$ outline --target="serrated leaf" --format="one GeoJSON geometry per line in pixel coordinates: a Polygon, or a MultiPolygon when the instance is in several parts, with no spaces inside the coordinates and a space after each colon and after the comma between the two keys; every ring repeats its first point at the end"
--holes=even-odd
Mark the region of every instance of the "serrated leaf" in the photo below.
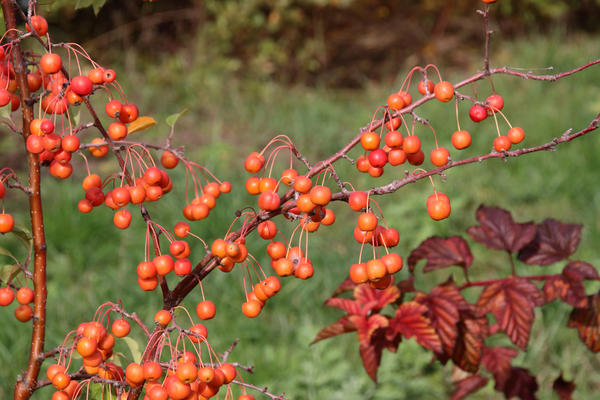
{"type": "Polygon", "coordinates": [[[496,207],[486,207],[481,205],[476,212],[476,218],[481,225],[468,228],[467,232],[473,239],[489,248],[499,250],[504,250],[513,253],[518,251],[534,239],[536,231],[535,225],[531,222],[525,223],[515,223],[509,211],[496,207]]]}
{"type": "Polygon", "coordinates": [[[382,328],[386,328],[389,324],[389,320],[385,316],[378,314],[374,314],[368,317],[364,316],[354,315],[349,316],[349,320],[356,326],[359,342],[362,346],[366,346],[371,344],[371,340],[372,336],[376,330],[382,328]]]}
{"type": "Polygon", "coordinates": [[[370,378],[376,383],[377,381],[377,373],[381,360],[382,349],[371,346],[364,346],[360,345],[359,349],[364,368],[370,378]]]}
{"type": "Polygon", "coordinates": [[[325,301],[325,305],[338,308],[346,312],[351,315],[366,315],[366,311],[364,311],[360,303],[354,300],[343,298],[335,297],[337,298],[330,298],[325,301]]]}
{"type": "Polygon", "coordinates": [[[340,294],[344,293],[344,292],[352,290],[357,286],[350,278],[351,277],[347,277],[338,287],[334,292],[331,297],[336,297],[340,294]]]}
{"type": "Polygon", "coordinates": [[[333,323],[322,329],[316,336],[314,340],[310,343],[311,345],[325,339],[339,335],[345,333],[351,332],[357,330],[356,326],[350,321],[347,315],[342,317],[337,321],[333,323]]]}
{"type": "Polygon", "coordinates": [[[598,271],[590,264],[585,262],[579,261],[573,261],[566,265],[562,272],[562,273],[567,279],[572,280],[594,279],[598,279],[599,277],[598,271]]]}
{"type": "Polygon", "coordinates": [[[493,375],[496,382],[500,381],[505,382],[508,378],[510,374],[511,364],[511,360],[518,355],[518,351],[512,348],[504,347],[484,347],[481,360],[481,364],[493,375]]]}
{"type": "Polygon", "coordinates": [[[535,238],[525,247],[519,252],[518,258],[525,263],[532,265],[550,265],[562,260],[566,259],[576,251],[581,238],[582,224],[565,224],[557,220],[551,219],[546,219],[541,224],[537,225],[535,238]]]}
{"type": "Polygon", "coordinates": [[[485,339],[487,335],[487,320],[484,318],[468,318],[459,320],[457,327],[458,334],[452,357],[453,362],[463,370],[474,373],[478,370],[485,339]]]}
{"type": "Polygon", "coordinates": [[[434,293],[435,289],[427,296],[416,298],[416,300],[422,304],[426,305],[428,310],[427,315],[440,339],[443,346],[444,353],[451,357],[455,344],[458,333],[456,327],[458,321],[460,316],[457,306],[449,300],[434,293]]]}
{"type": "Polygon", "coordinates": [[[496,381],[495,390],[504,393],[506,399],[510,399],[514,397],[518,397],[522,400],[536,400],[535,392],[538,390],[538,385],[535,377],[531,375],[527,369],[516,367],[512,367],[509,373],[509,375],[505,382],[500,382],[496,381]]]}
{"type": "Polygon", "coordinates": [[[129,122],[127,133],[129,134],[141,131],[148,129],[156,124],[156,121],[152,117],[146,116],[139,116],[137,119],[130,123],[129,122]]]}
{"type": "Polygon", "coordinates": [[[187,113],[188,109],[186,109],[188,108],[184,109],[180,112],[175,114],[170,115],[166,118],[166,122],[168,126],[173,127],[179,118],[186,113],[187,113]]]}
{"type": "Polygon", "coordinates": [[[458,236],[448,237],[450,238],[432,237],[427,239],[411,252],[408,259],[408,265],[411,272],[413,271],[416,264],[423,259],[428,260],[423,272],[429,272],[441,268],[452,266],[460,266],[466,269],[471,265],[473,258],[468,245],[464,239],[458,236]]]}
{"type": "Polygon", "coordinates": [[[572,394],[575,390],[575,386],[574,382],[564,380],[562,373],[553,383],[553,389],[558,395],[560,400],[572,400],[572,394]]]}
{"type": "Polygon", "coordinates": [[[461,380],[454,383],[455,389],[450,399],[451,400],[460,400],[484,387],[487,383],[489,379],[479,375],[474,375],[461,380]]]}
{"type": "Polygon", "coordinates": [[[600,293],[596,293],[596,294],[588,296],[587,307],[574,308],[571,313],[568,321],[567,326],[573,328],[577,328],[581,339],[591,351],[595,353],[600,352],[600,293]]]}
{"type": "Polygon", "coordinates": [[[529,339],[529,335],[534,316],[533,311],[535,306],[543,305],[545,299],[535,285],[525,279],[517,277],[510,277],[498,282],[487,286],[482,293],[477,303],[477,307],[484,312],[492,312],[496,318],[497,322],[500,327],[519,348],[525,350],[529,339]]]}
{"type": "Polygon", "coordinates": [[[121,338],[125,342],[129,349],[131,353],[133,361],[139,363],[141,360],[142,352],[141,354],[139,343],[130,337],[126,336],[126,337],[121,338]]]}
{"type": "Polygon", "coordinates": [[[400,305],[396,311],[394,319],[390,323],[391,333],[395,335],[400,334],[406,338],[415,337],[416,341],[422,346],[438,353],[442,353],[442,344],[440,338],[433,327],[431,322],[426,315],[428,308],[424,305],[414,301],[410,301],[400,305]]]}
{"type": "Polygon", "coordinates": [[[401,295],[400,291],[397,287],[392,285],[383,290],[375,289],[366,283],[355,287],[354,292],[354,297],[359,304],[363,305],[364,312],[368,312],[371,311],[377,313],[386,306],[397,300],[401,295]]]}

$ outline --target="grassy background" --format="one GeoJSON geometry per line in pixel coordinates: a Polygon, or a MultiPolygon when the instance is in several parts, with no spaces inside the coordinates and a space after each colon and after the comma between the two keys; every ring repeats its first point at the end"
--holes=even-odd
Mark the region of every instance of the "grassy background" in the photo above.
{"type": "MultiPolygon", "coordinates": [[[[410,339],[402,343],[396,355],[385,352],[377,386],[371,382],[363,370],[354,333],[309,346],[319,329],[338,318],[342,313],[321,305],[343,279],[360,250],[351,238],[353,214],[342,205],[334,205],[338,221],[333,227],[321,229],[309,239],[316,276],[307,282],[288,278],[257,320],[248,320],[239,312],[243,297],[242,275],[238,268],[230,274],[215,273],[204,281],[204,294],[218,306],[217,318],[207,322],[210,342],[216,351],[224,351],[237,337],[241,340],[231,359],[255,366],[255,374],[243,379],[295,399],[374,399],[445,398],[451,393],[451,367],[430,362],[431,356],[410,339]]],[[[139,102],[142,112],[159,120],[186,107],[190,110],[178,124],[175,145],[185,145],[187,155],[234,184],[234,193],[221,197],[211,219],[194,223],[192,231],[209,241],[223,234],[235,210],[256,202],[244,193],[243,183],[247,176],[240,162],[248,152],[258,150],[275,134],[286,133],[312,161],[331,154],[370,120],[372,112],[403,79],[354,90],[281,86],[264,80],[242,81],[220,73],[220,68],[201,58],[168,56],[150,64],[132,56],[120,76],[130,99],[139,102]]],[[[400,231],[401,241],[397,251],[406,259],[411,249],[429,236],[459,234],[474,223],[474,211],[481,203],[509,208],[517,221],[540,220],[547,217],[585,224],[581,245],[575,256],[598,266],[600,257],[594,245],[600,238],[600,195],[595,174],[599,167],[594,133],[549,153],[539,153],[506,161],[494,160],[448,171],[446,183],[435,180],[438,189],[452,198],[453,213],[450,219],[435,223],[427,217],[424,203],[432,188],[423,181],[380,200],[389,224],[400,231]]],[[[98,209],[86,216],[77,212],[76,204],[83,194],[79,184],[84,170],[80,163],[72,180],[60,183],[49,177],[44,183],[49,268],[48,349],[60,344],[66,333],[92,318],[96,307],[104,302],[122,300],[126,309],[134,310],[148,323],[160,305],[159,293],[142,293],[136,282],[135,267],[143,257],[144,226],[137,220],[125,233],[113,228],[109,209],[98,209]]],[[[599,78],[597,67],[552,84],[494,76],[496,91],[504,96],[506,115],[527,134],[524,146],[545,143],[570,128],[583,129],[600,109],[599,78]]],[[[577,382],[576,398],[592,398],[599,388],[598,361],[580,342],[575,331],[564,328],[569,310],[563,304],[551,304],[538,311],[528,354],[519,356],[514,364],[531,369],[538,377],[540,399],[554,399],[550,385],[562,370],[565,378],[577,382]]],[[[600,45],[591,37],[567,37],[558,34],[549,38],[533,37],[496,47],[491,64],[527,68],[554,66],[556,71],[564,71],[598,56],[600,45]]],[[[25,364],[30,327],[14,321],[12,306],[0,310],[0,360],[11,367],[0,369],[0,398],[8,397],[19,368],[25,364]]],[[[475,125],[467,117],[467,107],[463,104],[460,123],[473,135],[473,146],[464,152],[451,151],[454,160],[489,151],[495,132],[492,120],[475,125]]],[[[419,115],[432,121],[442,143],[449,147],[449,136],[454,130],[454,107],[433,102],[419,110],[419,115]]],[[[183,187],[177,187],[157,205],[150,205],[151,216],[168,228],[180,218],[184,200],[183,187]]],[[[477,278],[508,272],[507,259],[473,244],[475,259],[472,272],[477,278]]],[[[390,168],[379,180],[357,175],[349,165],[340,165],[341,176],[363,189],[404,174],[405,166],[390,168]]],[[[11,192],[6,199],[7,210],[16,214],[18,225],[27,221],[18,204],[23,198],[11,192]]],[[[163,122],[151,130],[137,136],[155,142],[169,130],[163,122]]],[[[425,288],[457,271],[445,270],[426,277],[416,273],[425,288]]],[[[250,238],[249,249],[267,267],[263,242],[250,238]]],[[[22,257],[24,253],[9,234],[0,243],[22,257]]],[[[490,384],[473,399],[500,398],[490,384]]],[[[202,296],[196,289],[183,304],[191,311],[202,296]]],[[[3,152],[20,145],[13,137],[2,137],[3,152]]],[[[432,148],[431,133],[418,126],[425,148],[432,148]]],[[[114,167],[93,161],[92,169],[107,174],[114,167]]],[[[121,341],[116,347],[129,363],[131,350],[121,341]]],[[[520,265],[519,271],[529,274],[550,270],[520,265]]],[[[202,246],[194,244],[192,262],[203,257],[202,246]]],[[[450,80],[460,80],[468,72],[451,70],[450,80]]],[[[40,391],[34,398],[49,398],[49,391],[40,391]]],[[[179,167],[173,174],[180,182],[184,174],[179,167]]],[[[470,72],[480,67],[475,57],[470,72]]],[[[279,225],[289,233],[289,227],[278,219],[279,225]]],[[[479,93],[490,91],[484,82],[479,93]]],[[[177,318],[184,324],[183,312],[177,318]]]]}

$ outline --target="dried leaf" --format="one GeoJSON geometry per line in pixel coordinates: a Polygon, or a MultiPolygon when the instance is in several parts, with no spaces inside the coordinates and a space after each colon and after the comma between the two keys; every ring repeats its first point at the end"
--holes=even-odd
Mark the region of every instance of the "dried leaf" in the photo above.
{"type": "Polygon", "coordinates": [[[567,326],[573,328],[577,328],[579,333],[580,338],[592,352],[596,353],[600,351],[600,292],[593,295],[588,296],[587,307],[575,308],[571,312],[567,326]]]}
{"type": "Polygon", "coordinates": [[[322,340],[342,334],[358,330],[357,329],[356,326],[349,320],[349,316],[345,315],[335,322],[322,329],[316,336],[314,340],[310,343],[311,345],[322,340]]]}
{"type": "Polygon", "coordinates": [[[400,305],[396,311],[395,317],[390,323],[390,328],[394,335],[400,334],[406,338],[410,338],[414,336],[418,343],[423,346],[438,353],[442,353],[442,344],[440,338],[433,327],[429,318],[425,315],[428,311],[427,307],[414,301],[410,301],[400,305]]]}
{"type": "Polygon", "coordinates": [[[527,369],[516,367],[512,367],[508,377],[505,382],[500,382],[496,381],[495,390],[503,392],[507,400],[509,398],[518,397],[523,400],[536,400],[535,392],[538,390],[538,385],[534,376],[531,375],[527,369]]]}
{"type": "Polygon", "coordinates": [[[554,381],[553,386],[554,391],[558,394],[560,400],[572,400],[572,394],[575,389],[575,384],[571,381],[567,381],[563,378],[562,374],[554,381]]]}
{"type": "Polygon", "coordinates": [[[489,248],[499,250],[504,250],[513,253],[518,251],[534,239],[536,231],[535,226],[532,222],[524,223],[516,223],[509,212],[501,208],[480,206],[476,212],[476,217],[481,225],[468,228],[467,233],[476,241],[483,244],[489,248]]]}
{"type": "Polygon", "coordinates": [[[537,226],[535,239],[531,242],[519,252],[519,259],[528,264],[533,265],[550,265],[567,258],[576,251],[581,237],[582,224],[565,224],[559,221],[552,219],[547,219],[537,226]]]}
{"type": "Polygon", "coordinates": [[[485,347],[482,354],[481,363],[494,377],[495,381],[505,382],[509,378],[511,367],[511,359],[518,355],[518,351],[512,348],[504,347],[485,347]]]}
{"type": "Polygon", "coordinates": [[[473,258],[467,243],[462,237],[454,236],[446,239],[439,237],[432,237],[427,239],[411,252],[408,259],[408,265],[411,272],[413,271],[416,264],[422,259],[426,259],[427,263],[423,272],[429,272],[437,269],[455,265],[467,268],[471,265],[473,258]]]}
{"type": "Polygon", "coordinates": [[[152,117],[146,116],[139,116],[139,117],[128,125],[128,128],[127,133],[129,134],[140,131],[148,129],[156,124],[156,122],[152,117]]]}
{"type": "Polygon", "coordinates": [[[488,379],[482,376],[478,375],[474,375],[467,378],[461,380],[454,383],[455,387],[455,390],[451,396],[450,400],[460,400],[484,387],[487,383],[488,379]]]}
{"type": "Polygon", "coordinates": [[[534,307],[544,303],[544,298],[536,286],[527,280],[519,277],[510,277],[501,281],[487,286],[482,293],[477,303],[477,307],[486,312],[492,312],[496,318],[497,322],[500,327],[519,348],[525,350],[529,339],[529,335],[534,316],[533,311],[534,307]]]}

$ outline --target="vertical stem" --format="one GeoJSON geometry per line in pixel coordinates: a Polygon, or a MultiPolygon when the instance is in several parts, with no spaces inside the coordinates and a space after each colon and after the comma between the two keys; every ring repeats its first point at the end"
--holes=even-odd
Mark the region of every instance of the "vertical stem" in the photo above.
{"type": "MultiPolygon", "coordinates": [[[[39,157],[27,151],[27,159],[29,171],[29,185],[31,192],[29,198],[30,216],[32,227],[34,257],[33,262],[34,305],[32,337],[28,364],[23,376],[20,376],[15,386],[14,399],[19,400],[29,399],[36,384],[41,367],[45,336],[47,287],[46,286],[46,247],[42,208],[40,169],[39,157]]],[[[29,92],[26,74],[27,73],[16,30],[15,8],[10,0],[1,0],[1,4],[6,27],[9,32],[8,36],[12,42],[12,62],[21,99],[21,105],[23,120],[22,136],[25,141],[30,134],[29,129],[30,123],[33,118],[33,111],[32,106],[28,104],[29,92]]]]}

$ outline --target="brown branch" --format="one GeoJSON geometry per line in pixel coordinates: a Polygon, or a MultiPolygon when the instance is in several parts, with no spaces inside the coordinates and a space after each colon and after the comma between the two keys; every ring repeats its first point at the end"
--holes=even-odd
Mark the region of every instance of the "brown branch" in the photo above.
{"type": "MultiPolygon", "coordinates": [[[[14,400],[20,400],[29,399],[36,385],[42,362],[39,357],[43,354],[46,324],[46,301],[47,297],[46,276],[46,246],[41,191],[40,161],[37,155],[27,152],[30,188],[29,205],[32,228],[34,257],[33,274],[34,295],[33,320],[33,327],[29,358],[24,375],[17,380],[14,392],[14,400]]],[[[27,78],[27,72],[25,63],[16,29],[17,25],[15,14],[14,3],[9,0],[2,0],[1,4],[8,36],[12,42],[11,58],[21,99],[22,119],[22,133],[24,142],[30,134],[29,126],[33,116],[33,109],[26,101],[30,96],[27,78]]]]}
{"type": "Polygon", "coordinates": [[[232,383],[257,391],[275,400],[287,400],[287,399],[284,392],[280,395],[276,395],[269,392],[267,387],[260,387],[244,382],[236,380],[233,380],[232,383]]]}

